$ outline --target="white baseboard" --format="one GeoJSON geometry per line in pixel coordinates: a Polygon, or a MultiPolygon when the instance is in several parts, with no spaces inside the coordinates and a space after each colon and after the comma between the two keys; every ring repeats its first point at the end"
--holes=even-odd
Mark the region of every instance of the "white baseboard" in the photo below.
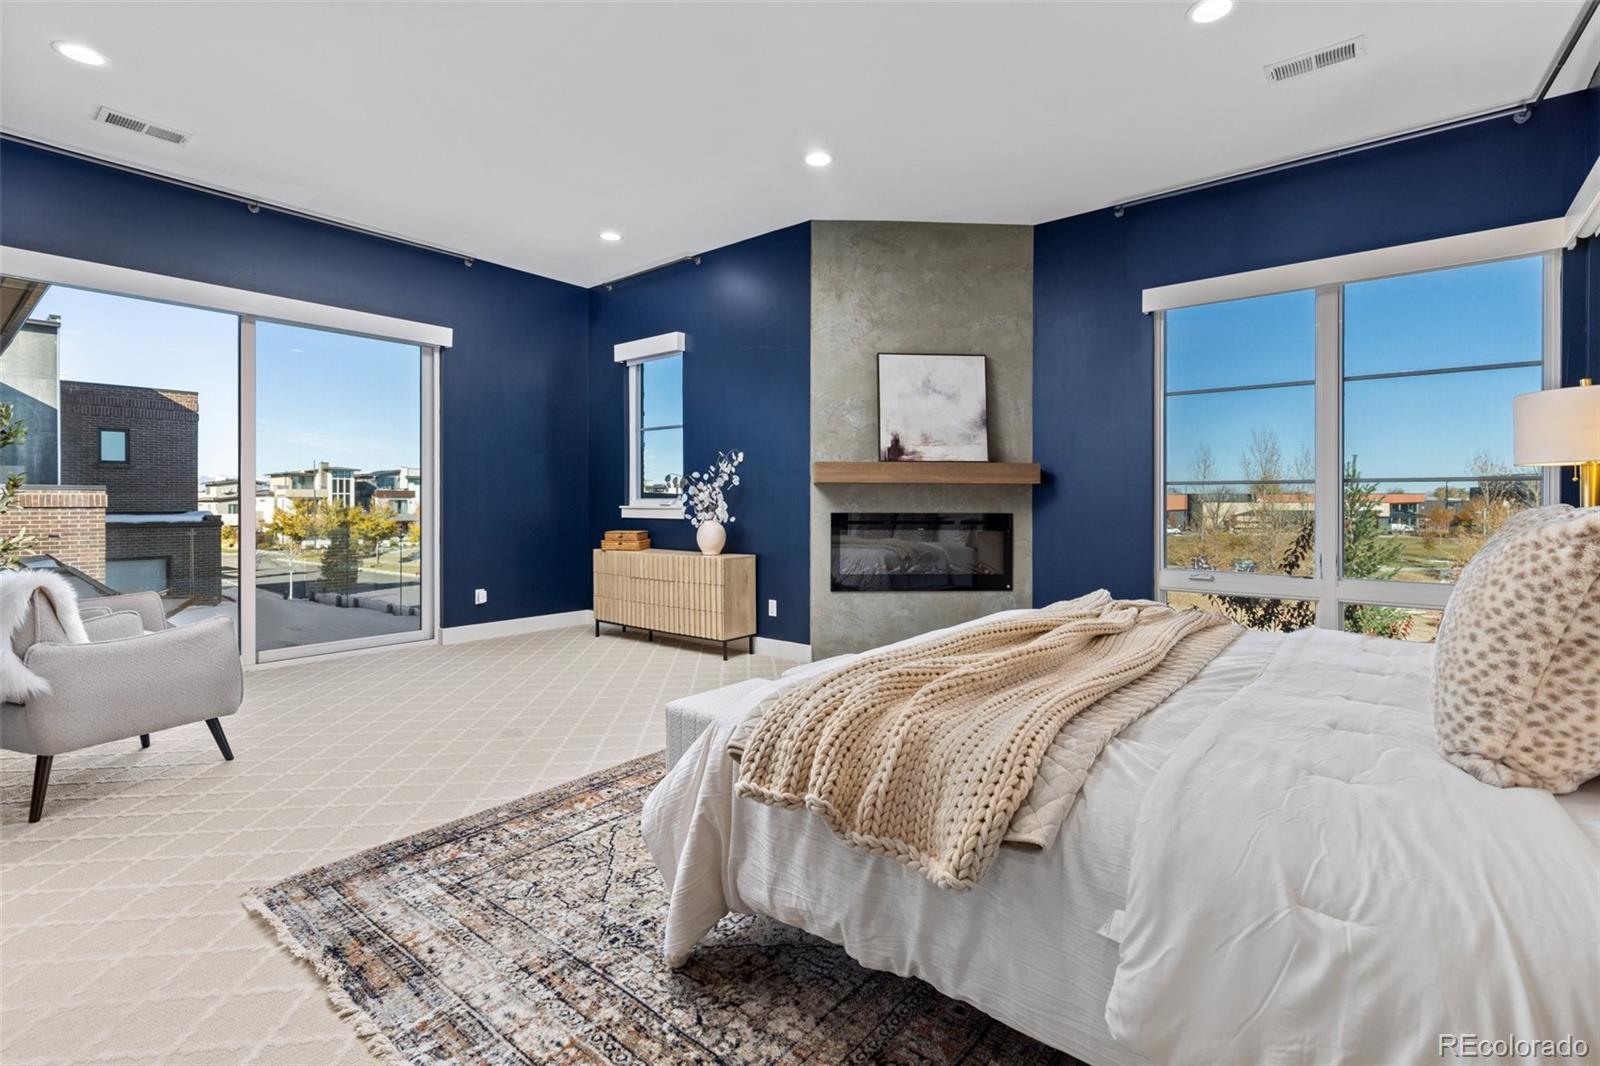
{"type": "Polygon", "coordinates": [[[810,645],[757,636],[755,640],[755,653],[789,661],[808,663],[812,658],[810,645]]]}
{"type": "MultiPolygon", "coordinates": [[[[512,636],[580,625],[593,625],[594,618],[592,610],[576,611],[527,617],[445,628],[440,630],[440,642],[446,645],[472,641],[512,636]]],[[[754,652],[786,661],[811,662],[811,645],[756,636],[754,652]]]]}
{"type": "Polygon", "coordinates": [[[525,617],[498,621],[442,628],[440,632],[441,643],[446,645],[472,641],[519,635],[593,623],[593,612],[588,609],[568,612],[525,617]]]}

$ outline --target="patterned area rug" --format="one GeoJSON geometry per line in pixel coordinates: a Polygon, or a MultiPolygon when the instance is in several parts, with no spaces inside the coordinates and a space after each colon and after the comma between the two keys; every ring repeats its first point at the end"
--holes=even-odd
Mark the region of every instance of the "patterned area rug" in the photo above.
{"type": "Polygon", "coordinates": [[[355,1023],[377,1057],[390,1063],[946,1063],[1069,1064],[1073,1061],[914,980],[864,969],[835,946],[770,920],[730,916],[701,944],[690,964],[675,973],[664,966],[659,950],[667,896],[638,830],[641,805],[664,771],[655,754],[288,879],[245,898],[246,907],[270,922],[284,945],[327,980],[331,1001],[355,1023]]]}

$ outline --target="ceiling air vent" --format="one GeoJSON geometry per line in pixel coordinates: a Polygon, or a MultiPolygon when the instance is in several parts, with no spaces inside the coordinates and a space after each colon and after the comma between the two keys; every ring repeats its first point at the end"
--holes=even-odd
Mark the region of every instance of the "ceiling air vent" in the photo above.
{"type": "Polygon", "coordinates": [[[116,127],[133,133],[147,135],[173,144],[182,145],[189,141],[190,135],[170,128],[161,126],[106,107],[100,107],[95,116],[95,121],[116,127]]]}
{"type": "Polygon", "coordinates": [[[1316,51],[1303,54],[1281,62],[1268,65],[1264,69],[1269,81],[1279,82],[1319,71],[1332,66],[1360,58],[1365,54],[1364,37],[1358,37],[1316,51]]]}

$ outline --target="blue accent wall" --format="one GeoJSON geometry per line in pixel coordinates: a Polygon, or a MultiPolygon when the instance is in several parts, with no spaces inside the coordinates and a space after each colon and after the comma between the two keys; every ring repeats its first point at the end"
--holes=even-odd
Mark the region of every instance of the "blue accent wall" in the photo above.
{"type": "MultiPolygon", "coordinates": [[[[1140,311],[1142,289],[1562,216],[1600,148],[1600,88],[1549,100],[1523,126],[1505,118],[1131,208],[1119,219],[1108,209],[1043,224],[1035,230],[1035,454],[1047,475],[1035,495],[1035,601],[1041,605],[1104,585],[1118,596],[1149,596],[1154,582],[1153,319],[1140,311]]],[[[1564,256],[1564,375],[1568,383],[1599,368],[1600,259],[1591,241],[1564,256]]]]}
{"type": "Polygon", "coordinates": [[[809,565],[810,225],[801,224],[703,254],[699,267],[687,262],[615,286],[591,290],[589,315],[590,531],[594,544],[607,528],[645,528],[657,547],[693,549],[695,531],[687,521],[622,519],[617,508],[627,501],[626,369],[612,360],[614,344],[674,331],[687,333],[689,349],[684,361],[685,462],[690,470],[709,467],[719,451],[742,450],[741,485],[731,490],[727,551],[757,554],[758,633],[764,637],[802,643],[809,642],[809,565]],[[767,617],[766,600],[779,600],[779,617],[767,617]]]}
{"type": "Polygon", "coordinates": [[[441,355],[441,437],[443,510],[441,623],[452,626],[584,609],[590,607],[587,414],[585,405],[588,295],[585,289],[482,262],[470,268],[457,259],[267,210],[253,215],[237,202],[7,141],[0,143],[0,241],[6,245],[452,327],[456,343],[441,355]],[[489,603],[473,607],[473,588],[488,588],[489,603]]]}

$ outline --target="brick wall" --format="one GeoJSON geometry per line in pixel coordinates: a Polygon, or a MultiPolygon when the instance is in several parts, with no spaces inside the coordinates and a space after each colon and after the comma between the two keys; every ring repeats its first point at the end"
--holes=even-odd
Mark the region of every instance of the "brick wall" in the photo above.
{"type": "Polygon", "coordinates": [[[10,534],[25,529],[34,539],[28,554],[48,554],[102,581],[105,577],[107,496],[104,489],[96,487],[48,486],[23,486],[9,512],[0,515],[0,531],[10,534]]]}
{"type": "Polygon", "coordinates": [[[195,510],[198,492],[198,393],[71,381],[60,382],[61,474],[63,481],[105,485],[110,513],[169,513],[195,510]],[[100,430],[127,431],[127,462],[100,462],[100,430]]]}
{"type": "Polygon", "coordinates": [[[208,514],[204,520],[195,522],[111,523],[105,526],[106,557],[111,560],[144,559],[163,559],[167,561],[168,595],[183,598],[193,597],[204,603],[213,604],[221,600],[221,565],[220,556],[222,521],[219,516],[208,514]]]}

